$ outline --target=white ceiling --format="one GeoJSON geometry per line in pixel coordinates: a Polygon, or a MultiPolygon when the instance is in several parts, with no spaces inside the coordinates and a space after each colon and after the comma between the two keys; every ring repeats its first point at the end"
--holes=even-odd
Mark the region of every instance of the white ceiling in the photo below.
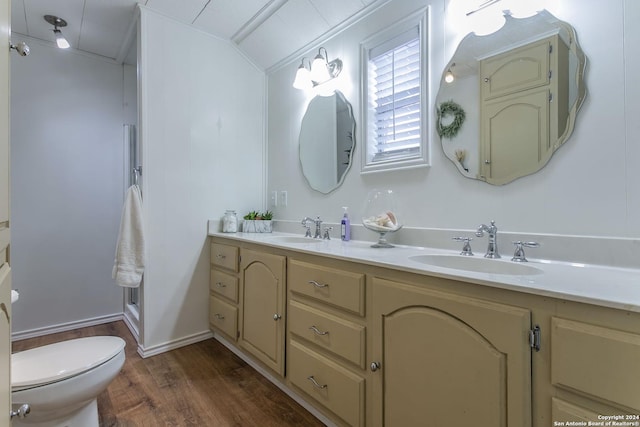
{"type": "Polygon", "coordinates": [[[132,34],[135,5],[139,3],[170,17],[209,33],[232,41],[259,66],[266,69],[314,40],[363,9],[376,0],[11,0],[12,14],[12,32],[53,43],[52,26],[44,21],[43,16],[48,14],[57,16],[67,21],[68,26],[61,29],[64,35],[75,49],[106,57],[118,62],[125,60],[132,34]]]}

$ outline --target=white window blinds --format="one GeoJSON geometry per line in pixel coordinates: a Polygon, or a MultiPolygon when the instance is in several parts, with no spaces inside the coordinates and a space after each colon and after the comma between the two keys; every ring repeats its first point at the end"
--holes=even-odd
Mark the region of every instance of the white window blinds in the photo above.
{"type": "Polygon", "coordinates": [[[421,145],[421,80],[421,49],[418,26],[407,31],[382,44],[370,49],[368,66],[369,82],[369,105],[373,108],[370,112],[371,125],[375,128],[375,151],[372,161],[383,161],[399,157],[405,158],[420,155],[421,145]]]}

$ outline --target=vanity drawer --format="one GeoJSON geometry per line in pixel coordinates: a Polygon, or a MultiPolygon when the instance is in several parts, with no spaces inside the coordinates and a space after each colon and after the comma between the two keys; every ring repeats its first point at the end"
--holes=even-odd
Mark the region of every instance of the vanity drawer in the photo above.
{"type": "Polygon", "coordinates": [[[217,243],[211,243],[210,260],[211,264],[237,272],[238,272],[239,259],[238,255],[239,249],[234,246],[217,243]]]}
{"type": "Polygon", "coordinates": [[[210,290],[219,295],[223,296],[236,303],[238,302],[238,278],[234,276],[212,268],[210,275],[210,290]]]}
{"type": "Polygon", "coordinates": [[[290,332],[315,344],[357,365],[364,369],[365,365],[365,327],[361,325],[348,321],[300,303],[291,300],[288,313],[288,325],[290,332]]]}
{"type": "Polygon", "coordinates": [[[640,335],[575,321],[552,317],[551,346],[551,377],[553,385],[575,390],[612,402],[617,403],[636,410],[640,410],[640,383],[636,375],[631,375],[632,370],[637,368],[640,357],[640,335]]]}
{"type": "Polygon", "coordinates": [[[316,353],[292,339],[289,343],[290,348],[289,352],[288,373],[291,383],[319,402],[351,426],[364,426],[364,393],[365,379],[316,353]]]}
{"type": "Polygon", "coordinates": [[[364,298],[365,294],[365,274],[351,272],[307,263],[290,259],[289,266],[288,285],[292,292],[306,296],[344,309],[362,316],[365,314],[364,298]]]}
{"type": "Polygon", "coordinates": [[[209,321],[211,326],[227,335],[235,341],[237,340],[237,325],[238,309],[232,305],[227,303],[220,299],[214,296],[210,296],[210,302],[209,321]]]}

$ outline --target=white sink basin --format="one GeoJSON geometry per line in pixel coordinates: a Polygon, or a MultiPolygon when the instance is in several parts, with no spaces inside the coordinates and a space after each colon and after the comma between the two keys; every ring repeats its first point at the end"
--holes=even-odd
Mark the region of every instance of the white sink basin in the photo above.
{"type": "Polygon", "coordinates": [[[314,239],[309,237],[297,236],[273,236],[268,238],[269,241],[292,244],[299,244],[318,243],[323,241],[320,239],[314,239]]]}
{"type": "Polygon", "coordinates": [[[476,272],[480,273],[510,275],[530,275],[543,274],[542,270],[531,265],[504,260],[490,259],[482,257],[470,257],[458,255],[417,255],[409,257],[410,260],[438,267],[476,272]]]}

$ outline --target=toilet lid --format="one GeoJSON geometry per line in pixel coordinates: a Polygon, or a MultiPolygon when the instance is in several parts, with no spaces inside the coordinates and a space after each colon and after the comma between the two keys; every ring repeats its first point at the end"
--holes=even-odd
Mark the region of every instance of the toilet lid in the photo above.
{"type": "Polygon", "coordinates": [[[11,382],[12,388],[21,388],[45,384],[60,381],[82,373],[102,364],[114,357],[123,350],[125,343],[121,338],[113,336],[95,336],[64,341],[12,354],[11,359],[11,382]]]}

